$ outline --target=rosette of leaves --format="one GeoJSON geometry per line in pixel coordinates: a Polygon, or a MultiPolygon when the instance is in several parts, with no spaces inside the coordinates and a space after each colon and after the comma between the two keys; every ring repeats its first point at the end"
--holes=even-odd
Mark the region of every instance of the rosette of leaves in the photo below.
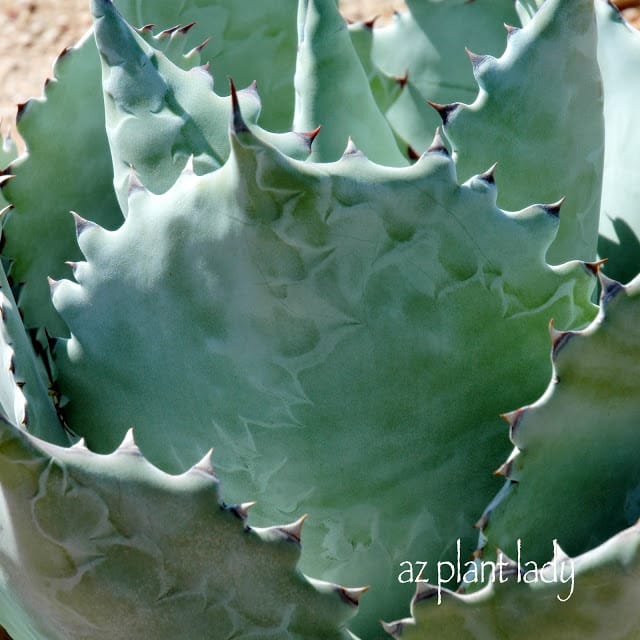
{"type": "MultiPolygon", "coordinates": [[[[182,27],[132,29],[109,0],[92,1],[106,119],[86,122],[86,102],[73,103],[92,132],[80,144],[102,140],[89,164],[42,138],[46,120],[65,111],[64,85],[79,83],[75,65],[87,65],[83,77],[100,77],[90,39],[61,58],[44,100],[23,108],[20,124],[30,149],[6,170],[4,193],[13,204],[3,228],[16,299],[3,282],[2,479],[4,490],[1,620],[16,639],[176,637],[188,630],[194,637],[371,638],[408,629],[424,638],[457,634],[455,608],[436,609],[444,627],[432,632],[422,620],[419,591],[411,623],[377,624],[406,614],[411,588],[397,584],[401,560],[450,561],[458,545],[468,554],[476,547],[471,525],[484,508],[491,524],[482,533],[504,546],[521,533],[511,522],[537,518],[518,505],[513,476],[498,505],[491,471],[509,451],[499,414],[542,393],[549,376],[547,323],[589,336],[608,321],[632,323],[633,305],[619,314],[591,304],[604,146],[602,87],[608,87],[598,55],[596,14],[590,1],[548,1],[521,30],[502,35],[507,48],[500,58],[470,55],[480,92],[472,105],[438,106],[450,144],[437,131],[418,158],[410,158],[388,105],[418,87],[418,78],[398,83],[362,57],[379,35],[345,26],[332,0],[300,0],[296,22],[260,32],[253,54],[232,16],[221,2],[204,3],[198,28],[189,23],[196,8],[185,2],[182,27]],[[252,85],[243,62],[260,56],[288,33],[298,33],[294,75],[292,54],[275,82],[288,83],[292,131],[273,133],[261,115],[262,82],[252,85]],[[237,45],[244,51],[233,74],[246,88],[221,98],[216,60],[233,62],[237,45]],[[200,47],[186,44],[205,24],[218,39],[211,66],[202,63],[200,47]],[[56,207],[36,205],[38,182],[56,207]],[[498,512],[513,513],[497,535],[498,512]],[[568,117],[584,102],[579,119],[568,117]]],[[[584,526],[607,522],[594,537],[576,535],[572,556],[599,544],[635,558],[629,533],[605,542],[635,514],[632,500],[620,521],[585,515],[584,526]]],[[[510,595],[488,589],[466,597],[486,604],[465,609],[479,625],[472,633],[510,636],[509,625],[483,612],[511,608],[510,595]]],[[[536,507],[548,510],[547,524],[535,535],[541,547],[568,507],[551,491],[536,507]]],[[[611,553],[597,550],[580,562],[600,575],[616,575],[611,553]]],[[[610,466],[608,447],[583,434],[578,443],[610,466]]],[[[568,459],[540,446],[539,460],[552,460],[561,479],[568,459]]],[[[633,461],[619,469],[619,494],[633,484],[633,461]]],[[[544,615],[542,603],[518,590],[516,601],[535,602],[531,622],[544,615]]],[[[477,8],[488,25],[506,7],[477,8]]],[[[560,425],[574,413],[550,408],[560,425]]],[[[395,24],[419,24],[419,11],[395,24]]],[[[291,13],[289,3],[273,3],[276,10],[291,13]]],[[[610,352],[614,369],[624,348],[610,352]]]]}

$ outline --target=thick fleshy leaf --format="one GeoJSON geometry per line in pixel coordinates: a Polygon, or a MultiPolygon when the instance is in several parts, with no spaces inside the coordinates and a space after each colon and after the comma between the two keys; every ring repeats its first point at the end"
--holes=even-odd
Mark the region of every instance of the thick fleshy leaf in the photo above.
{"type": "Polygon", "coordinates": [[[2,320],[0,331],[0,411],[23,429],[27,429],[33,434],[57,444],[69,444],[70,441],[59,420],[54,406],[51,379],[50,359],[46,346],[40,347],[35,335],[27,336],[11,290],[3,269],[0,266],[0,313],[2,320]],[[40,353],[34,352],[33,343],[40,348],[40,353]]]}
{"type": "MultiPolygon", "coordinates": [[[[599,640],[603,638],[614,640],[632,640],[636,638],[640,622],[638,603],[640,596],[640,526],[636,524],[612,537],[596,549],[573,558],[563,555],[562,550],[545,564],[536,566],[501,556],[501,564],[494,573],[488,563],[484,569],[491,580],[482,590],[471,595],[455,593],[442,584],[438,590],[437,569],[432,567],[434,584],[420,584],[412,604],[412,618],[384,624],[390,636],[404,640],[535,640],[544,636],[560,640],[599,640]]],[[[452,570],[446,566],[441,568],[441,578],[448,578],[452,570]]]]}
{"type": "Polygon", "coordinates": [[[626,22],[615,8],[607,2],[601,0],[596,3],[596,13],[598,20],[598,59],[603,78],[605,125],[605,154],[599,248],[600,256],[610,259],[605,270],[610,276],[624,282],[633,278],[640,270],[640,136],[638,130],[638,105],[640,101],[640,79],[637,72],[640,67],[640,33],[626,22]]]}
{"type": "Polygon", "coordinates": [[[312,516],[311,552],[302,562],[307,572],[338,582],[342,576],[374,587],[363,612],[365,629],[383,613],[401,609],[405,592],[394,593],[398,562],[409,554],[446,555],[490,497],[494,484],[485,468],[507,453],[498,413],[512,402],[542,389],[548,372],[546,324],[551,315],[570,326],[581,326],[591,318],[592,273],[580,262],[549,268],[543,256],[557,229],[556,211],[539,205],[511,215],[496,208],[493,176],[489,173],[458,186],[452,161],[437,145],[411,168],[387,168],[373,164],[351,146],[339,162],[329,165],[296,162],[253,136],[237,111],[233,117],[232,156],[221,169],[200,177],[187,170],[167,193],[154,196],[139,186],[130,195],[128,218],[115,233],[78,218],[79,245],[87,260],[75,266],[75,283],[64,281],[55,290],[54,303],[73,332],[57,351],[61,390],[71,398],[66,417],[94,449],[109,452],[131,425],[146,456],[166,470],[181,471],[210,444],[215,445],[230,498],[257,497],[267,520],[284,517],[304,506],[312,516]],[[416,486],[421,487],[421,500],[414,500],[416,486]]]}
{"type": "MultiPolygon", "coordinates": [[[[231,112],[231,100],[217,95],[213,90],[213,79],[204,65],[184,69],[154,47],[158,41],[168,49],[160,35],[147,41],[127,24],[110,0],[93,0],[91,5],[95,23],[96,42],[101,56],[107,130],[113,159],[115,189],[120,206],[126,216],[132,166],[138,176],[152,192],[161,193],[173,184],[191,156],[196,173],[205,173],[221,166],[229,154],[227,127],[231,112]]],[[[315,132],[308,134],[274,134],[263,131],[255,125],[261,105],[255,85],[240,94],[241,103],[257,133],[293,157],[304,159],[308,156],[315,132]]],[[[179,59],[184,57],[173,50],[173,57],[179,59]]]]}
{"type": "Polygon", "coordinates": [[[510,484],[506,495],[486,510],[483,522],[489,541],[512,555],[515,542],[520,539],[528,557],[539,561],[547,551],[551,540],[556,539],[570,555],[580,553],[607,539],[610,535],[636,521],[640,515],[640,465],[638,461],[640,400],[638,368],[640,360],[640,333],[638,329],[638,315],[640,311],[640,276],[625,287],[601,275],[601,312],[589,327],[577,332],[552,332],[554,370],[552,379],[544,395],[536,402],[507,415],[512,440],[517,449],[501,469],[510,484]],[[531,517],[533,504],[544,504],[531,517]]]}
{"type": "Polygon", "coordinates": [[[298,51],[295,76],[296,96],[294,130],[311,130],[318,124],[323,125],[323,130],[314,147],[310,158],[319,162],[336,161],[340,156],[349,137],[372,161],[391,166],[407,165],[407,159],[401,154],[389,125],[376,104],[364,69],[352,44],[345,20],[340,16],[335,0],[300,0],[298,12],[298,51]]]}
{"type": "Polygon", "coordinates": [[[239,8],[237,0],[153,0],[115,0],[115,4],[130,24],[140,27],[149,23],[165,28],[180,24],[196,23],[189,33],[190,40],[196,47],[206,40],[207,44],[201,52],[202,64],[209,63],[215,82],[226,82],[228,76],[232,76],[239,86],[247,86],[257,80],[265,108],[260,124],[271,131],[288,131],[291,125],[294,94],[292,80],[294,75],[297,41],[296,36],[296,12],[297,0],[256,1],[249,7],[239,8]]]}
{"type": "Polygon", "coordinates": [[[438,107],[445,124],[445,131],[452,141],[458,169],[462,178],[471,175],[477,166],[499,161],[501,174],[507,183],[500,193],[500,205],[506,208],[518,208],[535,197],[551,201],[566,197],[559,233],[548,254],[549,262],[556,263],[573,258],[591,260],[595,258],[601,191],[604,140],[602,86],[596,56],[596,27],[593,3],[589,0],[548,0],[525,27],[511,32],[504,54],[499,59],[483,55],[471,55],[471,61],[480,90],[473,104],[451,104],[438,107]]]}
{"type": "MultiPolygon", "coordinates": [[[[12,275],[16,282],[24,283],[18,303],[29,327],[47,327],[53,333],[62,334],[66,329],[51,306],[46,277],[60,278],[66,273],[64,261],[78,258],[69,210],[92,211],[93,219],[109,229],[117,226],[122,218],[113,193],[113,173],[105,129],[99,58],[92,38],[88,37],[75,47],[65,50],[55,65],[54,80],[45,87],[44,98],[30,101],[19,110],[18,129],[29,151],[10,166],[9,171],[17,176],[5,186],[6,198],[15,206],[3,254],[14,261],[12,275]]],[[[202,52],[202,63],[209,62],[215,78],[231,76],[243,87],[257,79],[268,113],[263,120],[275,131],[288,130],[293,110],[293,79],[296,45],[295,0],[256,3],[250,11],[235,11],[235,0],[162,0],[151,2],[144,0],[119,0],[116,4],[130,22],[140,27],[152,23],[166,27],[197,22],[186,36],[196,48],[207,38],[212,39],[202,52]],[[272,73],[277,60],[279,73],[272,73]]],[[[184,45],[162,48],[182,63],[184,45]]]]}
{"type": "Polygon", "coordinates": [[[431,133],[440,121],[436,113],[427,106],[426,100],[442,103],[454,101],[472,101],[477,92],[477,86],[464,47],[497,56],[504,48],[506,33],[502,23],[513,24],[517,17],[509,0],[450,0],[443,2],[432,0],[408,1],[408,11],[396,13],[392,22],[388,26],[364,29],[362,24],[351,27],[353,39],[360,43],[358,49],[366,69],[371,65],[386,75],[406,79],[405,89],[394,105],[387,109],[386,101],[382,104],[391,125],[406,144],[421,153],[429,145],[431,133]],[[360,44],[369,32],[371,44],[368,49],[360,44]]]}
{"type": "Polygon", "coordinates": [[[51,306],[47,277],[60,278],[69,273],[63,262],[80,258],[75,241],[70,210],[85,210],[90,207],[96,220],[106,227],[116,227],[122,218],[113,194],[111,162],[104,127],[104,112],[99,102],[91,104],[91,90],[100,74],[99,61],[92,38],[87,37],[74,48],[63,51],[54,65],[53,80],[46,82],[43,98],[29,100],[18,112],[18,130],[25,142],[28,152],[9,165],[7,172],[16,175],[4,187],[5,198],[15,207],[4,225],[5,242],[2,253],[13,261],[11,273],[14,282],[23,284],[17,301],[28,327],[45,327],[57,335],[67,330],[51,306]]]}
{"type": "MultiPolygon", "coordinates": [[[[0,129],[0,170],[8,166],[11,161],[14,160],[17,155],[17,149],[15,143],[8,134],[5,138],[2,131],[0,129]]],[[[0,211],[2,211],[8,204],[0,190],[0,211]]],[[[9,179],[6,174],[3,179],[0,176],[0,186],[9,179]]]]}
{"type": "Polygon", "coordinates": [[[352,637],[345,629],[346,621],[355,614],[362,589],[350,589],[306,579],[297,569],[302,522],[256,530],[246,525],[248,504],[227,506],[222,504],[209,456],[179,476],[169,476],[145,461],[130,432],[115,452],[102,456],[91,453],[81,442],[71,448],[60,448],[27,435],[0,415],[0,478],[3,488],[0,537],[2,556],[0,614],[7,630],[20,640],[125,640],[147,637],[168,640],[188,634],[195,638],[257,637],[279,639],[346,639],[352,637]]]}

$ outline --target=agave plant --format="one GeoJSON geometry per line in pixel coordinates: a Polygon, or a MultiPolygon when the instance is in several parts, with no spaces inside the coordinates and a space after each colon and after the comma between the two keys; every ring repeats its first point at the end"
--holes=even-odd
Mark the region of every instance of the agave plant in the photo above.
{"type": "Polygon", "coordinates": [[[640,279],[622,285],[639,271],[636,208],[640,145],[633,140],[640,36],[601,0],[494,1],[416,0],[387,27],[344,23],[333,0],[299,0],[270,0],[247,12],[232,0],[134,1],[91,0],[94,32],[59,57],[43,97],[21,106],[18,126],[28,148],[3,172],[3,249],[0,390],[1,576],[0,621],[15,640],[170,638],[535,638],[544,630],[552,637],[635,638],[640,624],[637,613],[640,467],[637,456],[640,279]]]}

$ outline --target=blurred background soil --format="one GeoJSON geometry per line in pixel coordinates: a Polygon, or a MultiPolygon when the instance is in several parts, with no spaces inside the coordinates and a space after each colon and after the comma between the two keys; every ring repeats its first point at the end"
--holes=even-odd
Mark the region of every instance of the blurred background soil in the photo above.
{"type": "MultiPolygon", "coordinates": [[[[0,0],[0,110],[0,129],[5,135],[9,129],[15,138],[15,122],[16,105],[32,97],[41,95],[45,79],[50,75],[53,61],[63,48],[76,42],[89,26],[90,20],[87,0],[0,0]]],[[[404,8],[404,0],[339,0],[344,16],[351,20],[369,19],[378,15],[380,22],[388,19],[396,10],[404,8]]],[[[640,27],[640,0],[618,0],[617,4],[625,10],[625,17],[640,27]]]]}

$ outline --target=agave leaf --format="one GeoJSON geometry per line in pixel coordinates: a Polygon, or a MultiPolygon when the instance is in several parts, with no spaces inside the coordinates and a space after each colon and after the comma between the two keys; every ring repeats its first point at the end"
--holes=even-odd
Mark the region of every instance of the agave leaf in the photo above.
{"type": "Polygon", "coordinates": [[[341,155],[348,137],[373,161],[392,166],[407,165],[407,160],[399,151],[392,131],[376,104],[366,75],[351,41],[347,27],[339,12],[334,0],[300,0],[298,14],[298,37],[299,41],[295,80],[296,94],[294,129],[303,131],[313,129],[319,122],[323,127],[323,135],[318,138],[310,157],[317,162],[336,161],[341,155]],[[357,109],[351,108],[336,108],[336,105],[357,105],[357,109]]]}
{"type": "MultiPolygon", "coordinates": [[[[204,65],[183,69],[146,41],[125,22],[110,0],[93,0],[92,5],[97,46],[101,56],[107,132],[113,157],[115,187],[120,207],[126,216],[130,174],[133,166],[142,182],[153,192],[161,193],[173,184],[191,156],[196,173],[204,173],[220,167],[229,153],[227,126],[231,111],[230,99],[217,96],[213,90],[213,79],[204,65]]],[[[255,125],[261,106],[257,91],[252,87],[240,94],[243,107],[256,131],[286,153],[302,159],[309,155],[313,134],[273,134],[262,130],[255,125]]],[[[167,48],[160,34],[149,41],[155,46],[157,40],[167,48]]]]}
{"type": "MultiPolygon", "coordinates": [[[[455,100],[472,101],[478,89],[464,48],[496,55],[504,49],[505,35],[503,23],[513,24],[517,17],[509,0],[467,2],[459,0],[445,2],[422,0],[407,3],[410,10],[395,14],[392,22],[388,26],[372,29],[362,25],[351,26],[352,37],[360,43],[358,49],[366,69],[373,67],[387,76],[406,79],[404,90],[393,106],[388,109],[382,104],[390,124],[407,145],[420,152],[430,144],[430,134],[439,122],[437,115],[426,104],[427,100],[444,103],[455,100]],[[361,42],[368,36],[371,42],[366,49],[361,42]]],[[[371,77],[376,80],[380,77],[379,73],[371,77]]]]}
{"type": "Polygon", "coordinates": [[[372,52],[375,31],[374,26],[374,20],[352,23],[348,25],[352,43],[366,74],[372,93],[380,111],[385,114],[399,96],[407,78],[405,76],[397,77],[384,73],[373,63],[372,52]]]}
{"type": "Polygon", "coordinates": [[[589,327],[579,332],[552,332],[554,372],[552,380],[543,396],[533,404],[507,415],[511,425],[511,437],[516,449],[502,469],[510,484],[506,496],[485,512],[486,534],[491,542],[511,554],[516,540],[520,539],[529,559],[539,560],[554,537],[568,553],[575,555],[607,539],[610,535],[634,522],[640,515],[640,468],[636,454],[639,441],[637,423],[640,396],[637,387],[640,344],[637,319],[640,300],[640,276],[625,287],[601,275],[601,312],[589,327]],[[533,502],[546,505],[529,518],[533,502]]]}
{"type": "Polygon", "coordinates": [[[106,457],[93,454],[81,442],[71,448],[54,447],[19,430],[4,416],[0,416],[0,480],[3,486],[2,521],[11,525],[0,530],[2,545],[3,625],[20,640],[127,640],[133,637],[175,638],[184,635],[186,623],[192,637],[220,639],[232,637],[345,639],[353,637],[344,629],[347,621],[356,611],[362,589],[349,589],[308,579],[297,570],[302,520],[289,525],[256,530],[246,525],[248,504],[227,506],[222,503],[209,456],[180,476],[168,476],[146,461],[129,433],[118,449],[106,457]]]}
{"type": "Polygon", "coordinates": [[[48,441],[62,445],[70,442],[59,421],[50,391],[51,370],[46,368],[50,363],[44,346],[38,358],[32,346],[32,340],[26,333],[8,282],[3,269],[0,267],[0,314],[2,318],[2,326],[0,334],[0,411],[11,418],[13,423],[48,441]]]}
{"type": "Polygon", "coordinates": [[[122,217],[113,194],[111,163],[105,134],[103,109],[86,100],[100,72],[95,46],[90,38],[85,38],[76,47],[63,51],[54,65],[53,80],[46,82],[43,98],[29,100],[18,112],[18,130],[29,151],[11,164],[6,171],[16,176],[4,186],[5,196],[15,209],[4,225],[5,239],[3,254],[13,260],[11,275],[14,281],[24,285],[17,300],[28,327],[47,327],[52,334],[64,333],[65,327],[51,305],[47,277],[59,278],[69,273],[63,261],[78,259],[80,255],[75,244],[70,210],[84,210],[91,207],[96,220],[106,227],[116,227],[122,217]]]}
{"type": "Polygon", "coordinates": [[[186,24],[195,23],[188,36],[195,46],[207,40],[207,46],[201,51],[202,64],[209,63],[214,79],[226,82],[227,76],[232,76],[239,86],[247,86],[256,80],[266,109],[260,123],[271,131],[288,131],[291,125],[292,109],[294,94],[292,80],[294,73],[297,42],[296,35],[296,0],[281,0],[251,3],[251,8],[239,8],[236,0],[154,0],[116,0],[115,4],[130,24],[140,27],[149,23],[167,28],[179,23],[186,24]]]}
{"type": "Polygon", "coordinates": [[[594,313],[588,301],[594,278],[581,263],[549,268],[543,256],[557,229],[557,210],[538,206],[510,215],[496,208],[494,177],[489,173],[459,186],[452,162],[438,142],[414,167],[393,169],[372,164],[352,145],[341,160],[331,165],[298,162],[283,155],[250,131],[236,106],[232,119],[231,156],[221,169],[199,177],[187,168],[170,191],[156,196],[137,183],[130,192],[126,222],[113,233],[78,218],[77,231],[85,261],[75,266],[76,284],[66,280],[55,289],[54,302],[73,334],[57,349],[61,390],[71,398],[66,417],[97,451],[110,452],[130,426],[135,426],[139,445],[151,461],[168,471],[182,472],[213,437],[230,497],[254,496],[264,505],[258,515],[268,521],[293,514],[303,503],[317,524],[309,533],[314,552],[302,561],[306,571],[334,581],[341,576],[375,586],[362,626],[371,629],[381,611],[400,610],[403,592],[391,595],[399,558],[423,552],[438,558],[485,504],[494,489],[485,472],[487,461],[506,454],[497,415],[508,401],[542,389],[549,365],[543,351],[549,314],[572,326],[582,326],[594,313]],[[416,486],[427,488],[420,502],[411,501],[416,486]],[[464,380],[463,388],[453,389],[453,381],[464,380]],[[451,501],[461,506],[452,518],[451,501]],[[478,363],[470,376],[468,360],[478,363]]]}
{"type": "Polygon", "coordinates": [[[567,639],[598,640],[605,637],[614,640],[634,640],[640,624],[638,606],[640,575],[640,526],[636,524],[614,536],[595,549],[573,558],[558,553],[544,568],[522,565],[518,572],[517,561],[501,556],[502,565],[482,590],[470,595],[455,593],[443,587],[439,592],[436,585],[422,584],[412,602],[412,617],[384,625],[390,636],[404,640],[492,640],[498,637],[502,640],[525,640],[547,637],[567,639]]]}
{"type": "MultiPolygon", "coordinates": [[[[7,234],[4,254],[14,261],[12,274],[16,282],[24,283],[18,303],[28,327],[46,327],[54,334],[64,334],[65,327],[51,306],[46,277],[60,278],[65,274],[64,261],[78,258],[70,212],[92,210],[93,219],[107,228],[113,228],[121,222],[122,216],[113,194],[113,173],[106,135],[100,81],[100,64],[93,38],[87,37],[75,47],[65,50],[56,63],[53,81],[46,84],[43,98],[29,101],[19,112],[18,129],[27,146],[27,153],[8,168],[16,177],[5,186],[6,199],[16,207],[7,234]]],[[[133,23],[141,27],[153,22],[167,26],[197,22],[187,36],[195,47],[211,36],[211,41],[202,54],[203,63],[209,62],[216,77],[232,76],[243,86],[257,79],[261,88],[261,95],[270,108],[265,121],[275,130],[288,129],[291,120],[296,39],[295,0],[280,0],[275,3],[259,3],[249,11],[234,11],[234,0],[172,1],[119,0],[118,6],[133,23]],[[277,59],[280,72],[272,72],[277,59]]],[[[162,46],[182,64],[182,46],[174,48],[162,46]]]]}
{"type": "Polygon", "coordinates": [[[507,185],[501,190],[500,205],[506,208],[518,208],[535,197],[551,201],[567,196],[559,233],[548,255],[549,261],[555,263],[574,258],[589,260],[595,257],[601,191],[604,133],[601,78],[596,58],[596,28],[593,4],[587,0],[548,0],[524,28],[511,32],[504,54],[498,59],[483,55],[471,55],[474,72],[480,88],[477,98],[471,105],[455,103],[438,107],[453,145],[460,177],[467,177],[480,165],[499,161],[507,185]]]}
{"type": "Polygon", "coordinates": [[[640,101],[640,81],[637,76],[637,71],[640,66],[640,33],[625,21],[615,7],[607,2],[600,1],[595,4],[598,21],[598,59],[603,79],[605,124],[605,153],[599,248],[600,256],[610,258],[606,270],[611,277],[624,282],[633,278],[640,270],[640,171],[640,145],[637,141],[637,106],[640,101]]]}
{"type": "MultiPolygon", "coordinates": [[[[17,149],[15,143],[9,135],[5,137],[0,130],[0,169],[3,169],[8,166],[11,161],[14,160],[17,155],[17,149]]],[[[4,198],[0,190],[0,211],[2,211],[8,204],[4,198]]],[[[0,177],[0,186],[10,178],[6,177],[11,174],[7,172],[4,177],[0,177]]]]}

